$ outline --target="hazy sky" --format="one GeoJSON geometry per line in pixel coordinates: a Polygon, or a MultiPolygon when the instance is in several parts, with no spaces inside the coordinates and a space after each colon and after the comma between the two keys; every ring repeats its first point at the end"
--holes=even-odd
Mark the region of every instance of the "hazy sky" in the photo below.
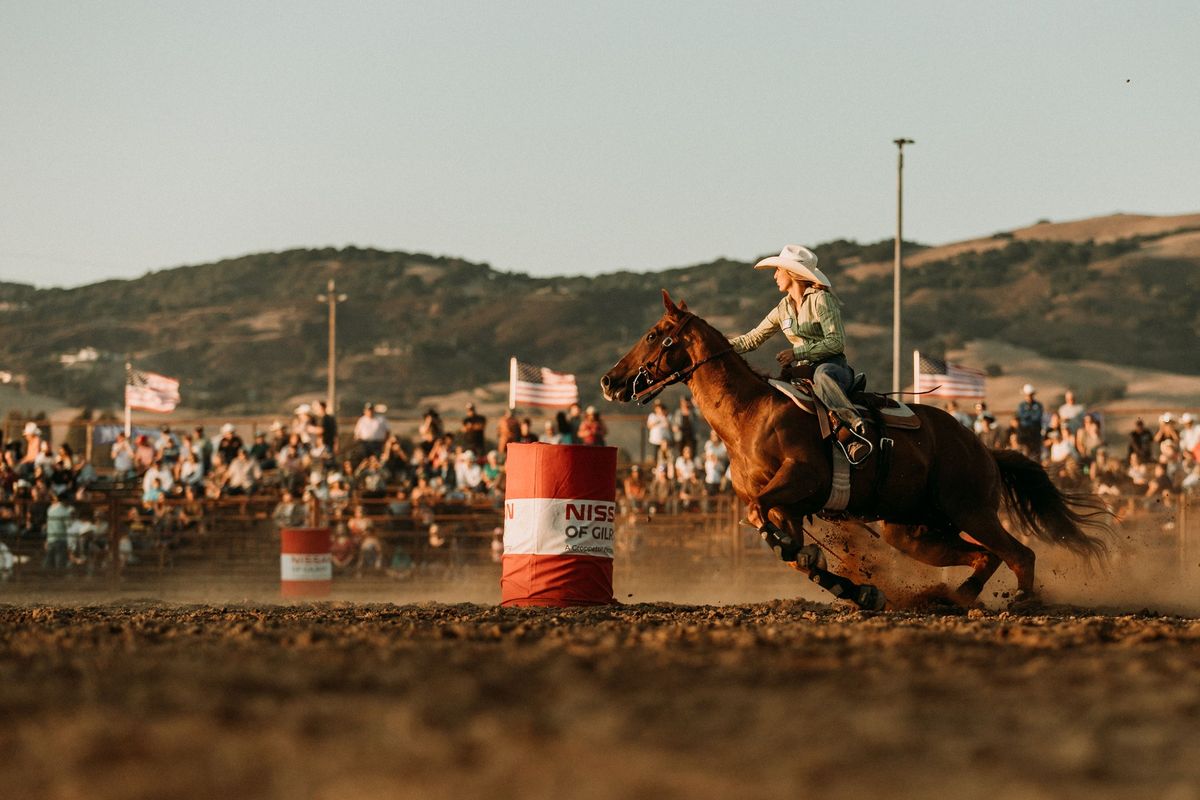
{"type": "Polygon", "coordinates": [[[906,157],[906,236],[935,244],[1033,223],[1116,212],[1179,213],[1200,211],[1200,7],[1194,2],[985,2],[498,2],[61,2],[0,0],[0,279],[68,286],[264,250],[351,244],[459,256],[534,275],[675,267],[723,256],[750,258],[792,242],[886,238],[895,230],[895,137],[916,138],[906,157]]]}

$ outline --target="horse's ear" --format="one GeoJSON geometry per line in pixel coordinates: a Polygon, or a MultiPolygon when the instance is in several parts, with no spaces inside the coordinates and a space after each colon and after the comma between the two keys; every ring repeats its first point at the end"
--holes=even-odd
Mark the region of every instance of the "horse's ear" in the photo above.
{"type": "Polygon", "coordinates": [[[671,299],[668,291],[664,288],[662,290],[663,304],[666,311],[670,313],[677,313],[679,310],[671,299]]]}
{"type": "Polygon", "coordinates": [[[686,302],[681,299],[678,305],[678,309],[682,312],[687,312],[688,310],[686,302]]]}

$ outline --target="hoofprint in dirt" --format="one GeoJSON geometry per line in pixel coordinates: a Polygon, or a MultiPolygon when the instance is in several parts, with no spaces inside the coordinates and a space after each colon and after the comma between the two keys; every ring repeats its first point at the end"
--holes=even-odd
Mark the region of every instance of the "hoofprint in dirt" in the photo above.
{"type": "Polygon", "coordinates": [[[795,601],[736,606],[635,605],[569,610],[426,605],[178,606],[138,603],[88,607],[0,606],[0,781],[6,798],[413,797],[919,797],[1195,797],[1200,776],[1200,620],[1051,608],[1034,617],[984,611],[862,613],[795,601]]]}

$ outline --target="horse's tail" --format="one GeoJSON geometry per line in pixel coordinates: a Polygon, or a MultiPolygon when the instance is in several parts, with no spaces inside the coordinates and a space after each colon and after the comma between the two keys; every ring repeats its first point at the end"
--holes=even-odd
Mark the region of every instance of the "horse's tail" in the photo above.
{"type": "Polygon", "coordinates": [[[1046,471],[1041,465],[1018,452],[1010,450],[991,450],[1000,471],[1006,504],[1020,526],[1027,534],[1052,544],[1062,546],[1090,560],[1101,560],[1108,552],[1106,538],[1113,533],[1109,521],[1112,514],[1100,499],[1092,495],[1062,491],[1052,483],[1046,471]]]}

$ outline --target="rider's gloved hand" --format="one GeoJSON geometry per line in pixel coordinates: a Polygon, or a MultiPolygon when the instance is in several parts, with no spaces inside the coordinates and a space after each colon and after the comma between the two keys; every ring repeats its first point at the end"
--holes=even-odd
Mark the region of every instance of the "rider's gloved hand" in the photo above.
{"type": "Polygon", "coordinates": [[[793,350],[789,348],[781,351],[776,356],[778,363],[782,366],[787,366],[792,364],[795,359],[793,350]]]}

